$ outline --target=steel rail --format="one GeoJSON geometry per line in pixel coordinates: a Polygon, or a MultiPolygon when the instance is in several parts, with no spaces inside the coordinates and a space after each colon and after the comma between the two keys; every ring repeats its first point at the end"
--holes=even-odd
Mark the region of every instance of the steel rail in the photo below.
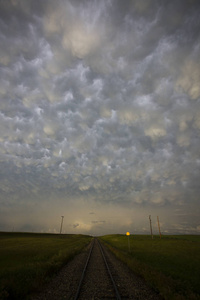
{"type": "Polygon", "coordinates": [[[105,264],[111,280],[115,291],[116,297],[117,300],[121,300],[121,297],[119,293],[115,282],[112,275],[109,267],[105,256],[104,251],[101,244],[97,238],[98,244],[99,246],[104,260],[105,264]]]}
{"type": "Polygon", "coordinates": [[[76,294],[74,298],[74,300],[77,300],[79,296],[83,280],[84,279],[86,270],[90,259],[94,244],[94,238],[93,240],[89,254],[87,258],[87,260],[82,273],[81,279],[80,279],[78,288],[76,294]]]}
{"type": "Polygon", "coordinates": [[[81,278],[79,282],[78,288],[76,294],[74,298],[74,300],[77,300],[80,294],[82,283],[85,276],[86,270],[88,266],[91,255],[94,245],[95,240],[97,240],[98,244],[99,247],[105,264],[112,283],[115,291],[116,297],[117,300],[121,300],[121,297],[119,293],[116,285],[112,275],[105,256],[104,253],[104,251],[102,247],[100,241],[99,243],[98,239],[94,239],[92,243],[91,248],[88,255],[87,260],[84,267],[81,278]]]}

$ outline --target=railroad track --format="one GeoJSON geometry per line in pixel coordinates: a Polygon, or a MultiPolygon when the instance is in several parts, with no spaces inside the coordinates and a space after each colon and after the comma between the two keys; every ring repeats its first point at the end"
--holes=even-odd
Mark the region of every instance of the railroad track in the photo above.
{"type": "Polygon", "coordinates": [[[105,300],[111,299],[134,300],[164,300],[161,296],[149,288],[143,280],[132,273],[124,264],[114,257],[112,253],[102,244],[101,245],[97,238],[94,238],[92,244],[88,248],[84,250],[65,266],[46,286],[40,293],[32,295],[31,300],[61,300],[65,299],[70,300],[100,300],[98,299],[105,300]]]}
{"type": "Polygon", "coordinates": [[[91,299],[128,299],[126,296],[124,297],[121,296],[116,282],[112,273],[112,267],[107,259],[103,248],[101,244],[97,238],[95,238],[92,243],[86,263],[83,270],[82,274],[74,300],[91,299]]]}

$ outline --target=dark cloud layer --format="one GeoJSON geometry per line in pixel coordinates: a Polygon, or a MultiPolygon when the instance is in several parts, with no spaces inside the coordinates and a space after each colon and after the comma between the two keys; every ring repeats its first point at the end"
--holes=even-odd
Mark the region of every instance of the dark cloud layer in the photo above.
{"type": "MultiPolygon", "coordinates": [[[[34,206],[33,212],[36,217],[41,207],[53,213],[56,203],[61,203],[66,208],[83,202],[87,212],[85,215],[72,209],[69,224],[72,230],[79,229],[86,232],[92,230],[100,233],[110,228],[103,212],[96,221],[90,219],[92,205],[97,205],[99,210],[110,205],[117,214],[121,207],[133,205],[136,211],[143,207],[147,214],[156,208],[166,221],[162,223],[166,231],[171,226],[174,231],[199,232],[198,214],[194,216],[194,211],[199,213],[200,172],[199,138],[200,124],[200,37],[199,1],[125,1],[50,1],[16,0],[8,1],[0,0],[0,7],[0,176],[2,230],[7,228],[7,217],[24,220],[22,216],[34,206]],[[178,223],[170,224],[167,214],[179,209],[184,218],[174,217],[178,223]]],[[[125,229],[125,220],[116,227],[118,231],[125,229]]],[[[47,229],[55,225],[40,225],[47,229]]],[[[26,219],[19,228],[25,228],[26,219]]],[[[35,223],[33,230],[39,230],[35,223]]],[[[135,228],[136,224],[129,223],[135,228]]]]}

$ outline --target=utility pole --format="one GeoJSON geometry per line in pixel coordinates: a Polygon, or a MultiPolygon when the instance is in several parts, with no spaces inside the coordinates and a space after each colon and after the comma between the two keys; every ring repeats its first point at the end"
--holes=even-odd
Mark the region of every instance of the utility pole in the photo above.
{"type": "Polygon", "coordinates": [[[150,225],[150,229],[152,240],[153,238],[152,228],[151,215],[149,215],[149,216],[150,225]]]}
{"type": "Polygon", "coordinates": [[[62,219],[61,220],[60,233],[61,234],[62,233],[62,229],[63,221],[64,216],[61,216],[62,219]]]}
{"type": "Polygon", "coordinates": [[[160,228],[159,217],[157,216],[158,227],[159,231],[160,238],[161,240],[161,233],[160,228]]]}

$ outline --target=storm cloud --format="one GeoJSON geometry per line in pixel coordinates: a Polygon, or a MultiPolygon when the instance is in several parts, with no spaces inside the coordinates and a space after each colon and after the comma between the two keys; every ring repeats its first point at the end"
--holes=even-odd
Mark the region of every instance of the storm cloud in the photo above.
{"type": "Polygon", "coordinates": [[[166,232],[188,233],[199,233],[200,229],[199,217],[200,173],[200,36],[200,1],[155,1],[151,0],[119,1],[113,0],[91,1],[66,0],[52,1],[15,0],[9,1],[0,0],[0,174],[1,230],[10,230],[13,225],[16,230],[59,231],[60,215],[65,215],[64,223],[66,232],[102,233],[132,231],[147,232],[148,214],[160,215],[162,229],[166,232]]]}

